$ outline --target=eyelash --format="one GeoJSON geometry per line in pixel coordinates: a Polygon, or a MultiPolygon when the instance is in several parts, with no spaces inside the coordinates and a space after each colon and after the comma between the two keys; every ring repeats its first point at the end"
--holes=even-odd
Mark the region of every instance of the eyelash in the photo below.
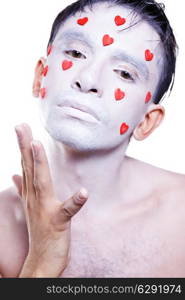
{"type": "MultiPolygon", "coordinates": [[[[73,56],[71,57],[79,59],[83,57],[85,60],[86,58],[87,57],[80,52],[76,50],[67,50],[64,52],[68,55],[73,56]],[[81,57],[78,56],[80,55],[81,57]]],[[[134,79],[132,75],[130,75],[130,73],[124,70],[125,71],[121,70],[115,70],[113,71],[118,72],[123,73],[121,74],[125,76],[121,76],[120,74],[120,77],[124,78],[126,80],[130,81],[134,81],[134,79]]]]}
{"type": "Polygon", "coordinates": [[[113,70],[118,73],[122,73],[123,76],[120,75],[120,77],[124,78],[125,80],[132,81],[134,82],[134,78],[133,77],[129,72],[124,70],[125,71],[121,70],[113,70]]]}
{"type": "Polygon", "coordinates": [[[68,55],[73,56],[71,57],[79,59],[82,57],[82,58],[86,59],[86,56],[84,55],[80,52],[76,50],[67,50],[64,52],[68,55]],[[77,57],[80,55],[81,57],[77,57]]]}

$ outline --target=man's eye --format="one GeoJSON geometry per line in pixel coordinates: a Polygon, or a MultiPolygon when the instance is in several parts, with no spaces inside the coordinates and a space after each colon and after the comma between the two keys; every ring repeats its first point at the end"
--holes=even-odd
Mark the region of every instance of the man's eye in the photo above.
{"type": "Polygon", "coordinates": [[[130,73],[126,71],[120,70],[114,70],[119,73],[121,77],[125,79],[130,81],[134,81],[134,79],[130,73]]]}
{"type": "Polygon", "coordinates": [[[75,58],[86,58],[85,55],[84,55],[80,52],[76,50],[68,50],[66,51],[65,52],[65,53],[75,58]]]}

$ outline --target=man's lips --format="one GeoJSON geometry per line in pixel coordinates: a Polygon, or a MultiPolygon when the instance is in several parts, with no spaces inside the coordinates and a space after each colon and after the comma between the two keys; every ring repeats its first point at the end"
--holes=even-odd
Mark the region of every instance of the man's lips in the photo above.
{"type": "Polygon", "coordinates": [[[57,105],[60,107],[70,107],[81,111],[87,113],[91,115],[96,119],[99,121],[99,118],[96,112],[88,106],[86,106],[83,104],[78,103],[74,103],[74,101],[65,101],[57,105]]]}

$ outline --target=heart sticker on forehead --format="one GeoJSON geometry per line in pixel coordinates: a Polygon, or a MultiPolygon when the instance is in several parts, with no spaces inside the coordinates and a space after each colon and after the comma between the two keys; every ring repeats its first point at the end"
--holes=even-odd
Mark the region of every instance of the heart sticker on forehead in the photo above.
{"type": "Polygon", "coordinates": [[[115,98],[117,101],[121,100],[125,97],[125,93],[120,89],[119,88],[115,90],[115,98]]]}
{"type": "Polygon", "coordinates": [[[78,18],[77,23],[82,26],[86,24],[88,22],[88,18],[86,17],[80,19],[79,20],[78,18]]]}
{"type": "Polygon", "coordinates": [[[121,127],[120,128],[120,133],[121,135],[125,133],[126,133],[129,128],[129,127],[126,123],[122,123],[121,127]]]}
{"type": "Polygon", "coordinates": [[[65,70],[66,70],[72,67],[73,63],[72,61],[64,60],[62,63],[62,69],[65,70]]]}
{"type": "Polygon", "coordinates": [[[106,46],[111,45],[114,41],[114,39],[107,34],[105,36],[104,34],[103,41],[103,45],[106,46]]]}
{"type": "Polygon", "coordinates": [[[119,26],[125,24],[126,20],[127,19],[120,17],[122,16],[116,16],[114,20],[116,25],[119,26]]]}
{"type": "Polygon", "coordinates": [[[154,55],[148,48],[145,52],[145,60],[147,61],[151,61],[153,59],[154,55]]]}

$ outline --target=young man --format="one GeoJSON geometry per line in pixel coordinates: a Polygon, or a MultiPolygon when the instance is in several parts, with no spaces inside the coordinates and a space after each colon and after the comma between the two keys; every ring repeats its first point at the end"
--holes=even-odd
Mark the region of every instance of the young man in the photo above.
{"type": "Polygon", "coordinates": [[[41,118],[48,135],[48,143],[44,146],[33,140],[29,126],[24,124],[16,128],[22,158],[23,176],[13,176],[18,192],[13,188],[1,192],[0,211],[0,272],[3,277],[127,277],[185,277],[185,177],[150,165],[127,156],[125,153],[131,137],[141,141],[151,134],[155,128],[159,126],[164,116],[164,109],[159,102],[173,84],[176,56],[176,42],[171,28],[161,6],[153,1],[126,0],[81,0],[67,7],[55,20],[48,45],[47,58],[41,58],[36,65],[33,92],[34,96],[39,97],[41,118]],[[81,189],[81,196],[77,192],[81,189]]]}

